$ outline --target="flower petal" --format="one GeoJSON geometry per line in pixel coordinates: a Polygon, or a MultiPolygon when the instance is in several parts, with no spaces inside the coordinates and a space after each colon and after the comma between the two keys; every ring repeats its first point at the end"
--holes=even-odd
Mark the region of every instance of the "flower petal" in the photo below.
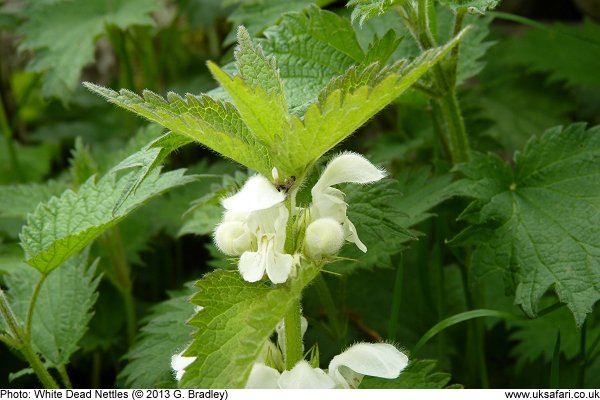
{"type": "Polygon", "coordinates": [[[280,374],[277,370],[266,365],[261,363],[255,363],[251,371],[245,387],[249,389],[278,389],[278,381],[280,374]]]}
{"type": "Polygon", "coordinates": [[[196,357],[186,357],[182,355],[185,352],[181,352],[181,353],[173,355],[171,359],[171,367],[175,373],[175,377],[177,381],[180,381],[183,376],[185,372],[185,368],[187,367],[196,360],[196,357]]]}
{"type": "Polygon", "coordinates": [[[359,239],[357,231],[353,223],[348,219],[346,219],[345,223],[350,233],[346,239],[347,240],[356,244],[356,245],[363,253],[367,253],[367,248],[361,240],[359,239]]]}
{"type": "Polygon", "coordinates": [[[250,282],[255,282],[259,281],[263,277],[265,270],[265,252],[259,248],[259,252],[250,252],[248,251],[243,253],[238,263],[238,268],[240,273],[245,281],[250,282]]]}
{"type": "Polygon", "coordinates": [[[266,271],[269,278],[274,284],[282,283],[286,282],[290,274],[292,268],[293,260],[292,255],[279,253],[271,248],[267,255],[267,260],[266,271]]]}
{"type": "Polygon", "coordinates": [[[312,368],[307,361],[301,360],[296,364],[292,370],[283,372],[279,379],[279,387],[283,389],[331,389],[335,387],[335,382],[322,370],[318,368],[312,368]]]}
{"type": "Polygon", "coordinates": [[[359,183],[363,184],[377,181],[385,177],[385,172],[375,166],[369,161],[359,154],[348,152],[335,157],[327,166],[316,184],[311,191],[313,196],[324,191],[328,187],[344,182],[353,183],[359,183]]]}
{"type": "Polygon", "coordinates": [[[255,175],[247,180],[243,187],[236,194],[224,199],[222,202],[223,207],[230,211],[245,212],[249,212],[266,209],[284,201],[285,195],[277,190],[266,178],[260,175],[255,175]]]}
{"type": "Polygon", "coordinates": [[[346,388],[358,386],[364,375],[372,376],[390,379],[398,377],[400,373],[408,364],[408,357],[397,349],[392,345],[385,343],[359,343],[352,346],[342,353],[334,357],[329,365],[329,376],[337,382],[341,386],[346,388]]]}

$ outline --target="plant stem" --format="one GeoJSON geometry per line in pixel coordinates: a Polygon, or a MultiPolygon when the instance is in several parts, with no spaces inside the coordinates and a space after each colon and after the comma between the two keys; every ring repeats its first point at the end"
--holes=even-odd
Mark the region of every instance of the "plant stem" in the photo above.
{"type": "Polygon", "coordinates": [[[301,312],[300,301],[293,301],[284,318],[285,336],[285,361],[286,369],[291,370],[297,362],[301,360],[303,356],[302,344],[301,321],[301,312]]]}
{"type": "Polygon", "coordinates": [[[469,161],[470,154],[470,148],[468,138],[458,100],[455,90],[451,89],[449,93],[437,100],[442,112],[446,136],[446,140],[448,144],[453,164],[463,163],[469,161]]]}
{"type": "Polygon", "coordinates": [[[62,365],[56,366],[64,386],[68,389],[72,389],[72,384],[68,374],[65,366],[61,364],[62,365]]]}
{"type": "Polygon", "coordinates": [[[397,256],[396,265],[396,271],[393,291],[392,298],[391,313],[389,322],[388,327],[388,339],[391,341],[395,341],[397,338],[397,334],[399,322],[399,318],[403,280],[404,271],[403,264],[403,255],[401,251],[397,256]]]}
{"type": "Polygon", "coordinates": [[[34,352],[29,343],[26,343],[20,350],[46,389],[58,389],[59,387],[55,380],[49,373],[44,366],[37,354],[34,352]]]}
{"type": "Polygon", "coordinates": [[[21,328],[3,291],[0,287],[0,313],[4,319],[10,336],[13,340],[20,341],[22,335],[21,328]]]}
{"type": "Polygon", "coordinates": [[[26,319],[25,334],[28,342],[31,337],[32,321],[36,303],[42,286],[47,276],[46,274],[42,274],[38,280],[34,289],[29,305],[26,319]]]}

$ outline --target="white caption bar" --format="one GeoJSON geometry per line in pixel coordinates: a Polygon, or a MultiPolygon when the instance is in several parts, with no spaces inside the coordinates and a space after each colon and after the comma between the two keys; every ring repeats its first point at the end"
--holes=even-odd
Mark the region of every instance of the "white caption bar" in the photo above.
{"type": "Polygon", "coordinates": [[[174,399],[200,399],[233,400],[241,399],[280,400],[284,395],[286,400],[305,399],[307,395],[317,398],[348,400],[371,398],[381,399],[424,400],[439,399],[460,400],[479,399],[483,398],[487,400],[500,399],[600,399],[600,390],[594,389],[540,389],[518,390],[491,389],[483,390],[476,389],[436,390],[310,390],[233,390],[165,389],[59,389],[54,390],[40,389],[0,389],[0,399],[120,399],[143,400],[174,399]]]}

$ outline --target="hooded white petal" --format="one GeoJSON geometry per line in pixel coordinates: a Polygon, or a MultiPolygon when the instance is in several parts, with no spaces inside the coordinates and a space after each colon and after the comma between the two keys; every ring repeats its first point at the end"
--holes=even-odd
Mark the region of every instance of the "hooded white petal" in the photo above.
{"type": "Polygon", "coordinates": [[[278,379],[280,378],[280,374],[277,370],[257,361],[253,366],[245,387],[249,389],[275,389],[279,388],[278,383],[278,379]]]}
{"type": "Polygon", "coordinates": [[[307,361],[301,360],[296,364],[292,370],[282,372],[279,381],[279,387],[283,389],[331,389],[336,386],[335,382],[322,370],[318,368],[312,368],[307,361]]]}
{"type": "Polygon", "coordinates": [[[335,157],[327,166],[320,178],[311,191],[314,197],[315,193],[323,192],[328,187],[341,183],[359,183],[363,184],[377,181],[385,177],[384,171],[380,170],[364,157],[355,153],[348,152],[335,157]]]}
{"type": "Polygon", "coordinates": [[[196,357],[186,357],[182,355],[185,352],[181,352],[181,353],[173,355],[171,359],[171,367],[174,371],[176,380],[180,381],[183,376],[185,372],[185,368],[187,367],[196,360],[196,357]]]}
{"type": "Polygon", "coordinates": [[[359,343],[352,346],[342,353],[334,357],[329,364],[329,376],[340,386],[346,388],[356,388],[360,383],[364,375],[372,376],[390,379],[398,377],[401,372],[408,364],[408,357],[393,346],[386,343],[359,343]]]}
{"type": "Polygon", "coordinates": [[[230,211],[245,212],[251,212],[266,209],[284,201],[285,195],[277,190],[266,178],[260,175],[255,175],[247,180],[243,187],[235,194],[227,198],[222,201],[224,208],[230,211]]]}

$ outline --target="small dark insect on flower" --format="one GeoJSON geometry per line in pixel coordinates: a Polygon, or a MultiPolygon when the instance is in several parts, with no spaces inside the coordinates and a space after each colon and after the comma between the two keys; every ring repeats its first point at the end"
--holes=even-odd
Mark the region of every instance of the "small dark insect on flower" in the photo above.
{"type": "Polygon", "coordinates": [[[282,191],[287,194],[291,187],[294,185],[296,178],[295,176],[289,176],[291,177],[285,179],[283,183],[278,183],[275,185],[278,191],[282,191]]]}

